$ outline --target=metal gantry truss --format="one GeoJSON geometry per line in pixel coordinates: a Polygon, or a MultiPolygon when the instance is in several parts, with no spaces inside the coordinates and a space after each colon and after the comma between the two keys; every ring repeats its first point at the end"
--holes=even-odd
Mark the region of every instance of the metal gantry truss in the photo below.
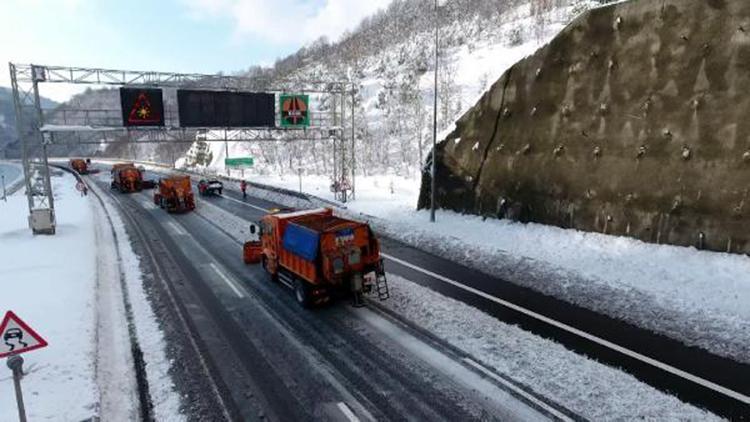
{"type": "MultiPolygon", "coordinates": [[[[24,172],[30,215],[30,224],[35,233],[54,233],[54,202],[47,163],[47,146],[96,145],[126,142],[133,144],[146,143],[192,143],[199,139],[206,142],[293,142],[307,140],[331,140],[334,144],[334,182],[350,181],[354,196],[355,142],[355,84],[347,81],[324,81],[280,80],[271,85],[255,78],[225,75],[125,70],[9,63],[9,67],[19,135],[22,144],[24,172]],[[245,92],[316,94],[330,96],[332,104],[330,113],[313,114],[311,128],[183,128],[179,126],[176,110],[168,110],[165,103],[165,127],[126,128],[121,125],[121,110],[86,110],[61,107],[45,113],[40,103],[39,83],[180,89],[223,90],[245,92]],[[35,228],[31,216],[47,213],[52,227],[48,230],[35,228]],[[347,105],[350,110],[351,122],[345,119],[347,105]],[[350,132],[345,129],[350,124],[350,132]]],[[[346,202],[346,191],[338,198],[346,202]]]]}
{"type": "Polygon", "coordinates": [[[323,94],[338,93],[350,93],[353,89],[353,83],[346,81],[308,81],[293,79],[277,81],[273,86],[253,78],[239,76],[200,74],[192,74],[167,72],[118,70],[110,69],[23,64],[14,64],[19,81],[34,82],[34,72],[43,72],[45,76],[43,82],[54,83],[126,86],[172,88],[189,89],[187,88],[239,91],[250,91],[304,93],[319,93],[323,94]]]}
{"type": "Polygon", "coordinates": [[[52,134],[43,134],[39,129],[43,124],[43,116],[39,94],[38,83],[44,80],[44,74],[38,69],[32,67],[20,69],[10,62],[9,66],[16,120],[17,132],[22,144],[22,157],[26,192],[29,210],[29,224],[34,233],[54,234],[55,228],[54,197],[53,198],[47,158],[47,147],[52,141],[52,134]]]}

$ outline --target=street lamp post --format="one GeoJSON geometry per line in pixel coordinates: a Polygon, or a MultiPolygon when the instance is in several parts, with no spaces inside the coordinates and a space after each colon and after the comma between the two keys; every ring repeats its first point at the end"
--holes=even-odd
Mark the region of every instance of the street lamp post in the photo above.
{"type": "Polygon", "coordinates": [[[431,175],[430,208],[430,222],[435,222],[436,196],[436,151],[437,129],[437,112],[438,90],[438,70],[439,58],[438,54],[439,46],[439,15],[438,0],[435,0],[435,58],[434,81],[433,121],[433,147],[431,161],[431,175]]]}

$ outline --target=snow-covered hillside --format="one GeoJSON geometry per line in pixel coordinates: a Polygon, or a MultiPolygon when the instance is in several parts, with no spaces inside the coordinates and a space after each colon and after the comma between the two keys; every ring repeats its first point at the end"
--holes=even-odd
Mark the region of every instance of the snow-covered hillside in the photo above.
{"type": "MultiPolygon", "coordinates": [[[[431,2],[409,0],[395,2],[383,13],[365,21],[357,32],[345,36],[338,43],[330,44],[323,40],[276,64],[274,73],[301,80],[346,80],[354,82],[359,89],[355,98],[357,171],[359,175],[390,174],[416,179],[431,147],[434,52],[434,38],[431,2]],[[380,42],[371,38],[383,32],[391,38],[380,42]]],[[[502,2],[494,1],[451,1],[441,10],[438,123],[439,132],[449,129],[454,121],[473,104],[506,69],[544,44],[577,15],[600,3],[588,0],[502,2]]],[[[332,154],[330,141],[311,141],[297,144],[229,143],[229,156],[256,156],[256,166],[249,174],[272,175],[297,174],[300,169],[304,174],[331,175],[332,154]]],[[[222,170],[226,151],[224,143],[210,143],[206,152],[212,168],[222,170]]],[[[196,163],[195,156],[188,154],[186,163],[196,163]]],[[[268,71],[256,69],[249,73],[254,76],[268,71]]]]}

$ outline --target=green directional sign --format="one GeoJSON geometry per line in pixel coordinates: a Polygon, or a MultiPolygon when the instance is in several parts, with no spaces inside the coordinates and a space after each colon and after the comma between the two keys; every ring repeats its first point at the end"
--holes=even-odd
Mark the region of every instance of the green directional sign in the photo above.
{"type": "Polygon", "coordinates": [[[291,128],[298,127],[310,127],[309,95],[280,95],[280,106],[281,116],[280,121],[282,127],[287,127],[291,128]]]}
{"type": "Polygon", "coordinates": [[[228,167],[242,168],[245,167],[252,167],[254,164],[254,157],[239,157],[237,158],[225,158],[225,166],[228,167]]]}

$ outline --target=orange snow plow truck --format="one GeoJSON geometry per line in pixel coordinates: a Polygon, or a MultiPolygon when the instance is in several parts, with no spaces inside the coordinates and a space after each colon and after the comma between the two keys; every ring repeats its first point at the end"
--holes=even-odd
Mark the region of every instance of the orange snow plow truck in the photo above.
{"type": "Polygon", "coordinates": [[[165,178],[159,180],[154,193],[154,203],[169,212],[183,212],[195,210],[194,193],[193,195],[191,180],[189,176],[174,176],[165,178]]]}
{"type": "Polygon", "coordinates": [[[133,163],[120,163],[112,165],[111,173],[112,179],[111,184],[111,188],[117,190],[122,193],[140,192],[143,188],[142,183],[143,182],[142,173],[133,163]]]}
{"type": "Polygon", "coordinates": [[[70,162],[70,167],[80,174],[84,175],[89,174],[87,161],[83,159],[71,159],[70,162]]]}
{"type": "Polygon", "coordinates": [[[310,307],[327,303],[335,296],[351,296],[356,307],[362,305],[363,294],[375,291],[380,301],[389,298],[389,293],[378,241],[368,224],[334,216],[330,208],[304,211],[270,213],[263,218],[259,230],[254,224],[250,229],[252,235],[259,231],[259,240],[246,242],[243,252],[245,263],[260,263],[274,281],[280,281],[294,290],[296,300],[302,307],[310,307]]]}

